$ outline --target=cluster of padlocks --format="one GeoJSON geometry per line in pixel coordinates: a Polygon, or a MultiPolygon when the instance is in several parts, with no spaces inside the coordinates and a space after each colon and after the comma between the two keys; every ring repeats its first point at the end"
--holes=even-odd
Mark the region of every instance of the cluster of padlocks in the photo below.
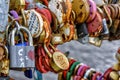
{"type": "Polygon", "coordinates": [[[107,70],[106,70],[104,74],[98,72],[94,69],[82,63],[75,60],[76,59],[67,58],[61,51],[57,49],[57,45],[59,45],[72,40],[76,40],[81,43],[84,44],[90,43],[91,44],[100,47],[102,43],[103,40],[108,40],[110,41],[115,40],[119,40],[120,38],[120,3],[119,5],[120,0],[0,0],[0,80],[11,80],[9,76],[9,70],[17,70],[24,71],[24,75],[28,78],[32,78],[33,77],[33,71],[32,71],[34,68],[34,74],[36,71],[37,77],[34,76],[34,80],[42,80],[40,76],[40,73],[46,73],[50,71],[58,74],[58,80],[120,80],[120,73],[119,75],[120,67],[120,48],[116,54],[116,58],[118,61],[116,64],[107,70]]]}

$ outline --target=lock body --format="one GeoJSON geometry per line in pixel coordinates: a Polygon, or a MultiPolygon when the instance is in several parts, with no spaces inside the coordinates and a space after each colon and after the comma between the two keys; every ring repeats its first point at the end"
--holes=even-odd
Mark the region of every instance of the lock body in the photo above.
{"type": "MultiPolygon", "coordinates": [[[[17,30],[15,27],[12,31],[11,35],[11,39],[10,52],[10,57],[11,63],[10,64],[10,68],[24,68],[35,67],[35,62],[34,58],[35,60],[34,56],[35,57],[34,53],[34,49],[33,45],[30,44],[33,42],[29,42],[28,41],[29,45],[25,46],[24,45],[20,46],[21,44],[19,46],[15,45],[14,38],[15,38],[15,34],[17,30]]],[[[28,30],[28,29],[24,27],[19,27],[22,29],[27,32],[28,30]]],[[[28,32],[29,36],[30,36],[29,41],[32,41],[32,38],[30,32],[28,32]]]]}

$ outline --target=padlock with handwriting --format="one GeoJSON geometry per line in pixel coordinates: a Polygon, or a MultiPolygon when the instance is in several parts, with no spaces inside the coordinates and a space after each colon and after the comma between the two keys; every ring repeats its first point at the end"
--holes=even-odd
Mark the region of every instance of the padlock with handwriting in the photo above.
{"type": "Polygon", "coordinates": [[[10,66],[12,68],[24,68],[28,67],[26,68],[31,67],[35,67],[35,58],[33,57],[35,57],[34,53],[34,49],[33,44],[32,37],[28,29],[24,27],[20,26],[20,28],[18,29],[25,31],[28,35],[28,42],[29,40],[28,44],[30,45],[26,46],[21,45],[23,46],[16,46],[14,41],[15,41],[14,37],[15,39],[15,33],[17,32],[17,28],[14,28],[12,31],[11,37],[10,40],[11,40],[10,45],[10,61],[11,59],[10,66]]]}

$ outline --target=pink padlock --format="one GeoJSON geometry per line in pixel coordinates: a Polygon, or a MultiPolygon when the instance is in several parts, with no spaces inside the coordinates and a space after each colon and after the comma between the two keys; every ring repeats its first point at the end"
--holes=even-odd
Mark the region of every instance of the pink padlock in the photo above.
{"type": "Polygon", "coordinates": [[[88,24],[88,31],[90,34],[93,33],[97,32],[99,28],[102,24],[102,19],[101,15],[97,12],[96,11],[96,15],[93,21],[89,23],[88,24]]]}
{"type": "Polygon", "coordinates": [[[95,17],[97,10],[97,8],[95,2],[92,0],[88,0],[88,1],[90,8],[90,13],[88,18],[86,22],[88,23],[92,21],[95,17]]]}

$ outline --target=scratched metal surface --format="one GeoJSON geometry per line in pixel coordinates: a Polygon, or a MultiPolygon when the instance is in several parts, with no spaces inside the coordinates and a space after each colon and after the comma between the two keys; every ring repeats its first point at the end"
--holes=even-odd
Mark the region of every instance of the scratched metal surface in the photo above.
{"type": "MultiPolygon", "coordinates": [[[[98,71],[99,71],[103,72],[113,64],[117,61],[116,60],[114,56],[118,48],[119,46],[120,48],[120,41],[112,41],[114,42],[103,41],[103,43],[101,47],[99,48],[92,45],[88,44],[83,45],[76,41],[71,41],[57,47],[63,52],[70,51],[70,53],[69,57],[72,57],[83,63],[84,63],[92,67],[93,68],[94,68],[98,71]]],[[[23,72],[11,71],[10,72],[10,76],[14,78],[16,80],[35,80],[33,79],[29,79],[24,77],[23,72]]],[[[53,73],[49,73],[51,72],[48,73],[43,75],[43,80],[57,80],[57,75],[53,73]]]]}

